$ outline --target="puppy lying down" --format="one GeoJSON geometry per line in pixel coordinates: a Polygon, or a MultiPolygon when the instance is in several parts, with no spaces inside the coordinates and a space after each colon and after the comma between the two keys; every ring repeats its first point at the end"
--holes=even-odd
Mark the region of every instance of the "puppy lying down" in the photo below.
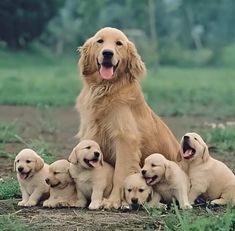
{"type": "Polygon", "coordinates": [[[52,163],[49,167],[49,174],[47,178],[46,177],[46,182],[50,187],[50,196],[43,204],[44,207],[61,207],[59,206],[68,207],[75,207],[77,206],[76,201],[77,203],[77,195],[76,191],[75,184],[72,179],[69,172],[70,163],[66,160],[59,160],[52,163]]]}
{"type": "Polygon", "coordinates": [[[78,200],[77,205],[80,207],[84,207],[87,205],[87,201],[91,201],[89,205],[89,209],[98,209],[102,206],[103,198],[107,198],[112,190],[112,186],[113,172],[114,170],[112,166],[107,163],[103,161],[103,155],[98,144],[94,141],[90,140],[83,140],[75,147],[69,157],[70,165],[70,169],[69,169],[71,176],[76,183],[76,187],[78,200]]]}
{"type": "Polygon", "coordinates": [[[167,160],[163,155],[157,153],[149,156],[145,160],[145,162],[141,172],[147,184],[153,187],[154,191],[155,191],[161,195],[163,202],[167,203],[171,202],[173,198],[177,199],[179,203],[180,208],[185,209],[192,208],[188,200],[188,194],[190,185],[188,177],[185,173],[175,162],[167,160]]]}
{"type": "Polygon", "coordinates": [[[125,180],[123,185],[122,194],[122,207],[128,205],[130,209],[136,210],[140,208],[141,206],[145,204],[149,207],[155,207],[157,208],[164,207],[164,205],[160,203],[161,197],[157,192],[154,192],[152,187],[146,184],[145,180],[142,175],[143,174],[137,173],[135,174],[129,175],[125,180]]]}
{"type": "Polygon", "coordinates": [[[49,193],[49,186],[45,180],[47,178],[49,171],[49,167],[37,153],[30,149],[22,149],[16,157],[14,163],[14,168],[17,173],[17,178],[20,185],[22,196],[22,200],[17,204],[20,206],[35,206],[40,202],[43,197],[48,197],[49,193]]]}
{"type": "Polygon", "coordinates": [[[189,200],[191,204],[194,204],[195,199],[202,194],[207,195],[211,201],[211,204],[223,205],[230,201],[235,205],[235,177],[232,171],[223,163],[213,158],[209,154],[208,147],[201,137],[201,136],[196,133],[187,133],[182,137],[181,144],[181,148],[182,164],[186,167],[191,183],[191,188],[189,194],[189,200]]]}

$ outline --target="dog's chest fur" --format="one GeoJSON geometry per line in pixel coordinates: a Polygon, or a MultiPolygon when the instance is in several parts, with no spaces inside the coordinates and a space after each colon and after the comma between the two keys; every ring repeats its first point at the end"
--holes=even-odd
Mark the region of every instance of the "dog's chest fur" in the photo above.
{"type": "Polygon", "coordinates": [[[76,182],[77,186],[88,199],[90,199],[92,192],[92,180],[93,178],[91,172],[92,171],[86,170],[82,172],[77,175],[76,182]]]}

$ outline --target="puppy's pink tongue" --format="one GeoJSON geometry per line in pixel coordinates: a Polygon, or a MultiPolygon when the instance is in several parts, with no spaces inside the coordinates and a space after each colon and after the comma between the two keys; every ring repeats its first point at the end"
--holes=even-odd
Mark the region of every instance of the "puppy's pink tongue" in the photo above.
{"type": "Polygon", "coordinates": [[[21,179],[25,179],[27,176],[27,174],[25,173],[21,173],[19,174],[21,179]]]}
{"type": "Polygon", "coordinates": [[[193,150],[189,149],[187,150],[183,153],[183,157],[187,158],[188,157],[192,155],[192,151],[193,150]]]}
{"type": "Polygon", "coordinates": [[[99,167],[101,164],[99,163],[101,162],[96,160],[94,161],[95,160],[90,160],[89,163],[95,168],[99,167]]]}
{"type": "Polygon", "coordinates": [[[112,79],[113,75],[113,67],[105,67],[101,65],[100,72],[101,77],[104,79],[112,79]]]}

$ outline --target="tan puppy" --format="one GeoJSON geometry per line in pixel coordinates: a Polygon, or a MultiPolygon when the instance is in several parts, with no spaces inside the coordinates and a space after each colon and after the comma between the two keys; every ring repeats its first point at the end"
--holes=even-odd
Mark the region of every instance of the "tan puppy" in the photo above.
{"type": "Polygon", "coordinates": [[[64,207],[77,206],[76,201],[77,203],[77,196],[75,184],[72,179],[69,172],[70,163],[66,160],[59,160],[52,163],[49,167],[49,175],[47,179],[46,177],[46,182],[50,187],[50,196],[48,200],[44,201],[43,206],[46,207],[57,207],[62,206],[64,207]]]}
{"type": "Polygon", "coordinates": [[[191,188],[189,194],[189,200],[192,205],[199,195],[206,193],[211,201],[212,199],[211,204],[225,205],[230,200],[235,206],[235,177],[232,171],[222,162],[210,157],[207,145],[200,136],[196,133],[186,133],[182,138],[181,142],[182,162],[187,165],[188,174],[191,182],[191,188]]]}
{"type": "Polygon", "coordinates": [[[107,163],[103,161],[103,156],[99,146],[95,141],[89,140],[83,140],[75,147],[69,157],[70,165],[70,173],[76,184],[78,203],[79,207],[85,207],[87,203],[87,200],[91,200],[89,207],[89,209],[99,209],[102,205],[103,197],[108,197],[112,189],[113,170],[112,166],[107,163]]]}
{"type": "Polygon", "coordinates": [[[178,200],[180,207],[184,209],[188,208],[192,208],[188,200],[189,184],[189,179],[185,173],[175,162],[167,160],[163,155],[157,153],[151,155],[145,159],[145,163],[143,167],[141,172],[147,184],[153,186],[154,190],[158,192],[161,196],[164,202],[168,203],[174,198],[178,200]]]}
{"type": "Polygon", "coordinates": [[[38,204],[42,197],[49,193],[49,187],[44,180],[47,178],[49,171],[49,167],[37,153],[30,149],[24,149],[16,156],[14,164],[14,168],[17,173],[17,177],[20,187],[22,194],[22,200],[17,204],[20,206],[34,206],[38,204]]]}
{"type": "Polygon", "coordinates": [[[125,205],[126,202],[132,209],[137,210],[141,205],[145,204],[150,207],[154,207],[159,208],[164,206],[160,203],[161,197],[158,193],[154,192],[152,187],[146,184],[145,180],[142,175],[142,174],[138,173],[128,176],[125,180],[123,186],[122,198],[123,202],[122,204],[125,205]]]}
{"type": "Polygon", "coordinates": [[[78,136],[80,140],[91,139],[99,143],[105,159],[108,163],[115,167],[112,192],[105,204],[105,208],[118,208],[121,204],[121,188],[126,177],[140,171],[140,164],[142,165],[146,157],[151,154],[157,152],[161,153],[168,159],[175,161],[179,150],[180,146],[173,134],[167,126],[151,109],[146,102],[139,81],[145,74],[145,66],[134,45],[126,36],[122,31],[114,28],[106,27],[98,31],[94,36],[87,40],[80,50],[79,69],[83,83],[83,87],[77,100],[76,108],[78,109],[80,116],[80,127],[78,136]]]}

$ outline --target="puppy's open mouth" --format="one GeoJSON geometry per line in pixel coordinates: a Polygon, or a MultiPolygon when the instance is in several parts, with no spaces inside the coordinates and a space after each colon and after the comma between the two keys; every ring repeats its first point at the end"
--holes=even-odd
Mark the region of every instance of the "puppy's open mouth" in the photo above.
{"type": "Polygon", "coordinates": [[[196,150],[189,145],[187,141],[184,141],[182,145],[183,151],[182,155],[184,159],[188,159],[192,158],[196,151],[196,150]]]}
{"type": "Polygon", "coordinates": [[[104,61],[100,64],[97,60],[98,69],[99,67],[99,72],[102,78],[108,80],[112,79],[114,75],[115,71],[118,66],[119,62],[115,65],[113,65],[111,61],[104,61]]]}
{"type": "Polygon", "coordinates": [[[94,157],[94,158],[89,160],[89,159],[84,158],[84,162],[86,163],[88,167],[92,168],[96,168],[96,167],[100,166],[100,162],[98,157],[94,157]]]}
{"type": "Polygon", "coordinates": [[[31,172],[31,170],[27,172],[18,172],[19,175],[21,179],[27,179],[29,175],[31,172]]]}
{"type": "Polygon", "coordinates": [[[50,184],[51,187],[54,188],[60,185],[62,183],[60,182],[56,183],[58,184],[50,184]]]}
{"type": "Polygon", "coordinates": [[[151,177],[145,177],[144,175],[144,178],[146,182],[147,185],[153,185],[158,177],[156,174],[155,176],[151,177]]]}

